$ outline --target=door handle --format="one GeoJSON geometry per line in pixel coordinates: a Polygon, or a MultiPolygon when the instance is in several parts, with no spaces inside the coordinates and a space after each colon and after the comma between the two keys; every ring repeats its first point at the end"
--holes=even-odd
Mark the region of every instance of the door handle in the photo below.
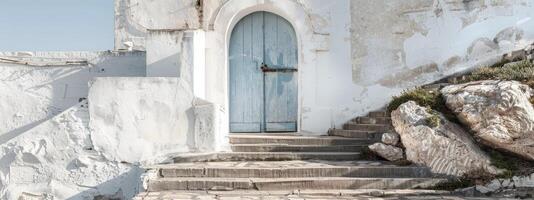
{"type": "Polygon", "coordinates": [[[271,72],[297,72],[298,70],[299,69],[293,68],[271,68],[267,65],[264,63],[262,63],[260,68],[264,73],[271,72]]]}

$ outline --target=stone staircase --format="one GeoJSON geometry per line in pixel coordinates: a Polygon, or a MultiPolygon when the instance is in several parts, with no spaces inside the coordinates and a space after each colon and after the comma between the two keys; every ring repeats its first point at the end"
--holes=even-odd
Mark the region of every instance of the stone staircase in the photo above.
{"type": "Polygon", "coordinates": [[[352,138],[367,138],[377,140],[379,140],[383,132],[393,131],[393,128],[391,124],[391,119],[386,111],[373,111],[367,114],[369,115],[355,118],[351,120],[343,125],[342,129],[330,129],[327,133],[331,136],[336,136],[352,138]]]}
{"type": "MultiPolygon", "coordinates": [[[[404,189],[428,187],[447,180],[433,176],[428,168],[417,166],[399,166],[383,161],[367,161],[362,159],[362,150],[378,138],[373,134],[379,134],[381,128],[372,128],[373,131],[368,131],[364,134],[359,134],[360,130],[350,129],[343,129],[347,131],[354,131],[358,134],[350,135],[350,138],[334,136],[304,136],[296,134],[274,135],[259,134],[255,135],[245,134],[236,134],[229,137],[233,152],[186,155],[175,158],[173,164],[160,165],[151,167],[154,175],[145,183],[148,192],[179,191],[193,191],[206,190],[210,191],[225,190],[270,191],[321,190],[386,189],[404,189]]],[[[388,121],[387,117],[371,113],[369,117],[363,117],[348,123],[346,128],[356,127],[363,127],[367,130],[370,121],[381,120],[388,121]]]]}

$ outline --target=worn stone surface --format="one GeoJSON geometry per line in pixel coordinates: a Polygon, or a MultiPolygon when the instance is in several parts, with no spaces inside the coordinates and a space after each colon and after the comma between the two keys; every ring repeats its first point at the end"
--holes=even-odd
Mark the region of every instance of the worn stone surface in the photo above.
{"type": "Polygon", "coordinates": [[[251,177],[264,178],[280,178],[303,177],[373,177],[420,178],[433,176],[428,168],[419,166],[398,166],[387,162],[375,161],[329,161],[319,160],[309,161],[298,160],[294,161],[254,161],[218,162],[203,162],[179,163],[153,166],[149,168],[158,169],[158,174],[163,177],[203,177],[236,178],[247,178],[251,177]]]}
{"type": "Polygon", "coordinates": [[[534,95],[534,90],[525,85],[515,81],[497,81],[487,80],[457,85],[453,85],[443,88],[442,92],[446,99],[447,106],[456,113],[461,122],[467,126],[474,132],[474,136],[483,143],[493,148],[513,153],[530,160],[534,160],[534,127],[534,108],[528,100],[534,95]]]}
{"type": "Polygon", "coordinates": [[[427,118],[431,117],[426,108],[422,107],[411,101],[401,105],[397,110],[392,112],[392,120],[396,131],[400,134],[401,140],[406,149],[406,154],[407,160],[430,167],[433,172],[441,174],[460,176],[474,171],[478,171],[482,170],[495,175],[499,171],[490,162],[490,158],[476,145],[468,133],[464,131],[461,127],[446,120],[443,116],[439,116],[441,120],[440,126],[434,127],[430,127],[427,123],[427,118]]]}
{"type": "Polygon", "coordinates": [[[277,178],[273,179],[269,178],[210,178],[183,177],[179,178],[161,178],[149,181],[149,191],[155,192],[159,191],[178,190],[206,190],[216,186],[230,187],[237,190],[254,190],[267,191],[276,190],[299,189],[402,189],[427,188],[447,181],[447,179],[441,178],[369,178],[347,177],[310,177],[288,178],[277,178]]]}
{"type": "Polygon", "coordinates": [[[326,200],[349,199],[374,199],[372,200],[381,199],[441,199],[458,199],[458,197],[450,195],[450,193],[445,191],[429,190],[388,190],[366,189],[358,189],[354,190],[322,190],[270,191],[177,191],[153,192],[139,193],[133,200],[152,200],[175,199],[204,199],[209,200],[213,199],[230,200],[246,199],[255,200],[271,199],[274,200],[298,200],[309,199],[326,200]]]}
{"type": "Polygon", "coordinates": [[[352,138],[329,136],[313,136],[291,135],[273,135],[251,134],[231,134],[229,137],[231,144],[274,144],[297,145],[350,145],[367,144],[368,141],[357,138],[352,138]]]}
{"type": "Polygon", "coordinates": [[[393,146],[397,145],[400,139],[400,136],[396,133],[386,133],[382,134],[381,142],[388,145],[393,145],[393,146]]]}
{"type": "Polygon", "coordinates": [[[403,150],[400,148],[394,146],[388,145],[381,143],[376,143],[374,144],[369,146],[370,150],[378,155],[383,158],[390,161],[395,161],[403,159],[403,150]]]}
{"type": "Polygon", "coordinates": [[[479,193],[485,195],[489,195],[492,197],[503,197],[520,198],[531,197],[534,193],[534,174],[523,176],[515,176],[511,178],[505,179],[495,179],[484,185],[477,185],[472,187],[455,190],[457,194],[467,195],[474,196],[473,192],[479,193]]]}

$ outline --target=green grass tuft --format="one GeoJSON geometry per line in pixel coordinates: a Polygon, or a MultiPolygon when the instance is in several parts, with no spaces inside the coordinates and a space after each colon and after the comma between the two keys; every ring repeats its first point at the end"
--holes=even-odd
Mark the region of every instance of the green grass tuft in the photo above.
{"type": "MultiPolygon", "coordinates": [[[[415,101],[418,105],[429,108],[438,112],[442,113],[449,121],[457,123],[459,122],[456,116],[452,111],[447,108],[444,97],[442,95],[439,91],[426,90],[422,88],[415,88],[415,89],[403,91],[399,96],[394,96],[392,100],[388,105],[387,109],[390,113],[395,110],[401,105],[409,101],[415,101]]],[[[432,122],[440,121],[434,118],[432,122]]],[[[436,123],[432,123],[438,126],[440,125],[436,123]]]]}
{"type": "Polygon", "coordinates": [[[416,88],[412,90],[406,90],[402,92],[400,96],[394,96],[392,101],[389,104],[387,108],[390,113],[395,110],[401,105],[409,101],[415,101],[419,106],[434,108],[444,106],[445,103],[439,92],[433,91],[429,91],[422,88],[416,88]]]}
{"type": "Polygon", "coordinates": [[[474,81],[487,80],[506,80],[513,81],[511,80],[519,81],[530,86],[530,87],[534,87],[534,64],[528,61],[523,61],[516,63],[505,67],[501,65],[497,66],[487,67],[480,68],[467,75],[466,75],[464,79],[459,81],[459,83],[465,83],[474,81]]]}

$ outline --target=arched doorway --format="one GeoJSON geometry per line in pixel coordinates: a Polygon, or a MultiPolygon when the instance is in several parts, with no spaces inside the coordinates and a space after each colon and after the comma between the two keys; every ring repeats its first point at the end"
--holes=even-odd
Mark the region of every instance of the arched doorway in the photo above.
{"type": "Polygon", "coordinates": [[[298,51],[296,34],[291,24],[283,18],[270,12],[260,11],[247,15],[236,24],[232,32],[229,47],[229,97],[230,119],[230,132],[292,132],[297,131],[298,105],[297,83],[298,51]]]}

